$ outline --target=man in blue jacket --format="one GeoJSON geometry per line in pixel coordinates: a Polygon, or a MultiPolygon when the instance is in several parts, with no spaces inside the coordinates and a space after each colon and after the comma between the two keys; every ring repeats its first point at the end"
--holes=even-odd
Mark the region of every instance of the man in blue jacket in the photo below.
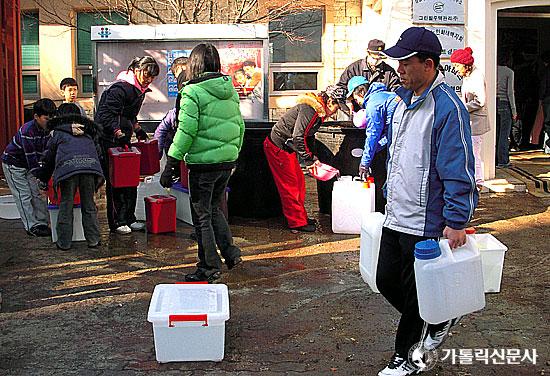
{"type": "Polygon", "coordinates": [[[478,198],[474,175],[474,163],[468,112],[456,94],[445,82],[443,76],[437,69],[442,48],[437,36],[433,32],[421,27],[411,27],[403,32],[396,45],[384,51],[387,56],[399,61],[398,73],[403,87],[396,92],[401,99],[395,110],[388,132],[388,173],[386,187],[387,196],[386,216],[382,232],[377,274],[377,286],[382,294],[401,314],[395,341],[395,353],[386,368],[379,372],[378,376],[404,376],[416,374],[422,370],[412,363],[409,354],[415,346],[421,346],[425,349],[433,350],[441,346],[455,320],[425,327],[419,314],[414,271],[414,250],[416,242],[446,236],[452,249],[462,246],[466,240],[465,231],[476,207],[478,198]]]}
{"type": "Polygon", "coordinates": [[[39,161],[46,148],[50,136],[47,127],[48,120],[55,115],[56,109],[55,103],[51,99],[43,98],[33,104],[33,119],[22,126],[7,146],[2,155],[2,166],[5,178],[12,194],[25,229],[30,236],[50,236],[51,232],[48,226],[48,214],[46,198],[41,195],[36,178],[31,174],[31,170],[39,167],[39,161]]]}
{"type": "Polygon", "coordinates": [[[365,109],[365,119],[366,137],[365,144],[359,168],[359,175],[364,181],[367,176],[373,176],[375,184],[375,210],[384,214],[386,202],[382,189],[386,181],[387,169],[386,170],[387,150],[387,130],[392,117],[399,100],[396,94],[387,90],[385,84],[378,82],[369,83],[367,79],[361,76],[353,76],[348,83],[348,98],[352,98],[360,106],[365,109]]]}

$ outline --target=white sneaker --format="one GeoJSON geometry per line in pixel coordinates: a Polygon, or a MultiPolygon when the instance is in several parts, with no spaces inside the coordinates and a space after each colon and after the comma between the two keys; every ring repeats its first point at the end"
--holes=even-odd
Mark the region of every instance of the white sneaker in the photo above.
{"type": "Polygon", "coordinates": [[[123,235],[128,234],[132,232],[132,229],[128,226],[124,225],[116,228],[115,231],[117,234],[121,234],[123,235]]]}
{"type": "Polygon", "coordinates": [[[450,320],[445,323],[444,327],[439,330],[432,332],[428,331],[428,334],[424,341],[424,348],[427,350],[434,350],[438,348],[443,344],[447,337],[451,328],[459,322],[462,317],[460,317],[450,320]]]}
{"type": "Polygon", "coordinates": [[[145,228],[145,224],[142,222],[134,222],[128,226],[133,231],[143,231],[145,228]]]}
{"type": "Polygon", "coordinates": [[[406,359],[399,355],[400,354],[395,353],[386,367],[378,373],[378,376],[403,376],[416,375],[420,373],[421,371],[406,359]]]}

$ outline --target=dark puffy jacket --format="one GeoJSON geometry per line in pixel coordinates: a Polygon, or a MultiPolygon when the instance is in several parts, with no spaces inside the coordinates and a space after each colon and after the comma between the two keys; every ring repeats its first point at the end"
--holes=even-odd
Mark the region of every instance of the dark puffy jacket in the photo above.
{"type": "Polygon", "coordinates": [[[323,105],[317,101],[314,95],[302,95],[297,98],[298,104],[286,112],[273,127],[270,136],[272,142],[278,147],[289,152],[296,152],[300,160],[307,166],[312,164],[317,159],[307,147],[307,138],[314,135],[324,120],[326,113],[323,105]]]}
{"type": "Polygon", "coordinates": [[[49,121],[48,126],[52,130],[50,139],[48,142],[46,150],[42,158],[38,169],[33,170],[33,174],[43,182],[47,182],[53,174],[54,186],[56,186],[62,181],[72,176],[79,174],[93,174],[98,177],[96,187],[100,186],[104,179],[98,155],[98,145],[94,140],[98,135],[98,127],[93,121],[80,115],[70,115],[55,118],[49,121]]]}
{"type": "Polygon", "coordinates": [[[126,81],[119,80],[115,82],[104,91],[101,96],[94,119],[97,124],[101,127],[103,135],[102,142],[105,147],[112,147],[124,144],[129,145],[134,126],[137,122],[137,116],[141,108],[146,93],[151,91],[149,88],[142,93],[138,88],[126,81]],[[120,140],[114,140],[114,133],[118,128],[126,135],[120,140]]]}
{"type": "Polygon", "coordinates": [[[394,91],[401,86],[399,77],[394,69],[389,65],[383,61],[378,65],[376,67],[374,71],[369,68],[365,59],[361,59],[354,62],[347,67],[342,74],[338,83],[337,86],[342,87],[347,94],[347,84],[350,79],[355,76],[363,76],[371,83],[376,82],[380,82],[384,84],[389,91],[394,91]]]}

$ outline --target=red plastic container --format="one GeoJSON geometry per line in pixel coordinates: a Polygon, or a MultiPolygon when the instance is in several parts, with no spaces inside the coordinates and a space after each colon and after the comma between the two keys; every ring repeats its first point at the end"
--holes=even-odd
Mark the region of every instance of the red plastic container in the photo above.
{"type": "Polygon", "coordinates": [[[184,161],[181,161],[180,166],[180,180],[182,187],[187,189],[190,187],[189,186],[188,179],[189,181],[188,174],[188,169],[184,161]]]}
{"type": "Polygon", "coordinates": [[[147,231],[155,234],[159,233],[176,232],[176,199],[174,196],[162,195],[153,195],[144,198],[145,202],[146,219],[147,231]]]}
{"type": "Polygon", "coordinates": [[[140,163],[140,175],[153,175],[160,171],[159,151],[158,146],[158,140],[154,139],[150,140],[144,141],[139,141],[131,145],[135,147],[141,152],[140,163]]]}
{"type": "MultiPolygon", "coordinates": [[[[48,201],[50,205],[52,205],[59,206],[61,199],[61,195],[60,188],[57,189],[57,199],[55,193],[55,192],[53,188],[53,181],[51,178],[48,184],[48,201]]],[[[75,206],[80,204],[80,197],[78,189],[78,187],[75,193],[73,202],[75,206]]]]}
{"type": "Polygon", "coordinates": [[[109,175],[111,184],[113,188],[132,187],[136,187],[139,185],[140,171],[140,152],[136,147],[128,148],[117,147],[108,149],[109,159],[109,175]]]}

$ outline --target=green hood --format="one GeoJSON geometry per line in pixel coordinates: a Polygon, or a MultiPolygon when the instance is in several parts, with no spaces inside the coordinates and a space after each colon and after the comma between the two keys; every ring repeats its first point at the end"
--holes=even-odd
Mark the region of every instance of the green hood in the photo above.
{"type": "Polygon", "coordinates": [[[168,154],[177,159],[183,159],[189,164],[213,164],[236,161],[241,148],[244,134],[244,123],[240,111],[238,94],[234,88],[230,77],[217,73],[207,73],[202,76],[189,82],[182,88],[181,93],[180,111],[178,115],[179,123],[177,132],[168,154]]]}

